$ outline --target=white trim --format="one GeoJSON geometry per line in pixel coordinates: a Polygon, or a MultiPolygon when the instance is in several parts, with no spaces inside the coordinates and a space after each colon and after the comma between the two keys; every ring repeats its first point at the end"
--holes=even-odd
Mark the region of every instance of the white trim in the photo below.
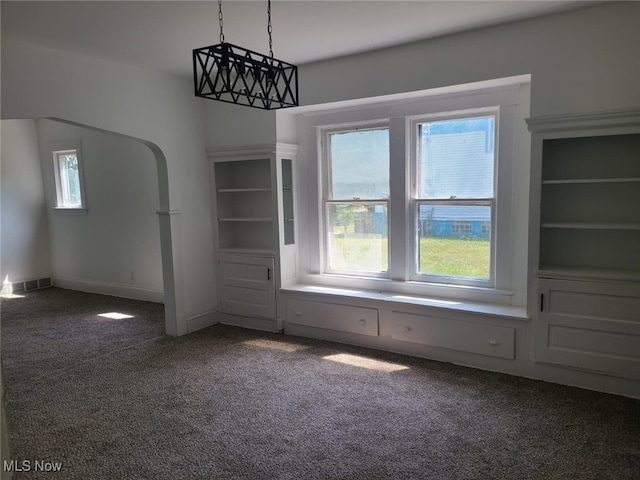
{"type": "Polygon", "coordinates": [[[147,301],[157,303],[164,303],[164,291],[137,287],[130,285],[111,282],[101,282],[85,280],[61,276],[52,276],[52,285],[57,287],[86,292],[147,301]]]}
{"type": "Polygon", "coordinates": [[[212,326],[218,323],[217,316],[217,310],[216,309],[200,313],[195,315],[189,316],[186,319],[187,329],[187,333],[191,333],[196,331],[202,329],[212,326]]]}
{"type": "Polygon", "coordinates": [[[249,317],[226,313],[216,312],[216,316],[218,323],[225,325],[235,326],[257,330],[278,333],[282,330],[278,328],[281,319],[273,319],[253,317],[249,317]]]}
{"type": "Polygon", "coordinates": [[[579,114],[555,115],[533,117],[526,119],[530,131],[537,133],[591,128],[612,127],[622,127],[629,126],[636,127],[640,121],[640,109],[627,109],[625,110],[620,110],[601,112],[592,112],[579,114]]]}
{"type": "Polygon", "coordinates": [[[307,185],[306,191],[299,193],[299,203],[309,214],[300,216],[300,250],[298,280],[303,283],[359,289],[388,291],[431,297],[454,298],[498,304],[524,305],[527,301],[526,276],[528,209],[523,209],[528,200],[528,182],[522,182],[529,173],[530,135],[524,122],[529,110],[530,93],[529,76],[521,76],[517,83],[509,84],[510,79],[500,79],[496,88],[488,88],[489,84],[484,82],[475,85],[481,90],[473,90],[471,84],[446,95],[408,95],[411,101],[386,101],[381,103],[371,98],[369,105],[361,101],[356,109],[342,106],[338,110],[325,109],[321,105],[311,116],[309,106],[297,118],[297,130],[301,153],[301,181],[307,185]],[[409,281],[413,266],[413,240],[405,222],[416,220],[411,213],[411,187],[407,173],[411,156],[407,136],[413,118],[435,118],[470,112],[485,113],[498,110],[499,118],[495,129],[500,132],[496,146],[498,167],[494,173],[497,177],[494,209],[492,267],[494,271],[494,285],[478,282],[444,283],[409,281]],[[399,130],[405,130],[402,138],[396,133],[390,132],[391,148],[398,157],[391,158],[391,171],[404,161],[404,171],[401,178],[390,179],[397,194],[389,200],[389,240],[390,250],[388,279],[372,277],[341,275],[326,271],[324,259],[325,246],[323,193],[325,186],[323,175],[324,143],[318,141],[324,131],[339,126],[367,126],[385,121],[399,130]],[[399,213],[404,213],[401,223],[392,224],[399,213]],[[405,269],[401,272],[397,267],[399,258],[405,269]]]}
{"type": "Polygon", "coordinates": [[[176,209],[177,210],[156,210],[156,214],[162,216],[167,216],[178,215],[182,212],[181,211],[176,209]]]}
{"type": "Polygon", "coordinates": [[[414,296],[403,294],[398,294],[388,291],[366,291],[341,288],[328,288],[315,285],[296,284],[280,290],[284,292],[307,293],[316,295],[366,299],[393,303],[399,305],[415,305],[436,308],[445,310],[456,311],[485,315],[513,320],[526,321],[530,320],[524,307],[465,301],[449,300],[431,297],[414,296]]]}
{"type": "Polygon", "coordinates": [[[69,216],[78,215],[88,215],[88,208],[82,207],[81,208],[75,207],[52,207],[52,209],[56,214],[63,215],[71,215],[69,216]]]}

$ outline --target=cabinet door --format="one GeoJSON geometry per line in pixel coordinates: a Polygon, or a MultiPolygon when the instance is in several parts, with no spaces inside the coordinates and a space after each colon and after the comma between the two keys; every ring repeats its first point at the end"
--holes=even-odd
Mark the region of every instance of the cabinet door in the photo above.
{"type": "Polygon", "coordinates": [[[536,360],[540,361],[610,374],[623,377],[640,379],[640,286],[631,284],[623,284],[542,279],[539,283],[540,289],[540,311],[536,321],[536,360]]]}
{"type": "Polygon", "coordinates": [[[274,258],[249,255],[242,255],[221,253],[219,257],[220,305],[220,312],[253,317],[276,318],[276,304],[274,274],[274,258]]]}

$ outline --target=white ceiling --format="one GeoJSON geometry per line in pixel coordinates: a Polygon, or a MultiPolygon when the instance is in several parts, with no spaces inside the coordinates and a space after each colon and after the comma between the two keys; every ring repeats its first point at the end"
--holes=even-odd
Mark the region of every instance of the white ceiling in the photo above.
{"type": "MultiPolygon", "coordinates": [[[[2,35],[105,59],[181,75],[192,75],[191,51],[196,48],[219,43],[218,7],[217,1],[11,1],[2,0],[1,5],[2,35]]],[[[273,48],[275,57],[294,64],[302,64],[335,57],[552,13],[598,3],[591,1],[498,1],[358,0],[354,1],[272,0],[273,48]]],[[[268,53],[267,18],[267,1],[223,0],[224,41],[263,53],[268,53]]]]}

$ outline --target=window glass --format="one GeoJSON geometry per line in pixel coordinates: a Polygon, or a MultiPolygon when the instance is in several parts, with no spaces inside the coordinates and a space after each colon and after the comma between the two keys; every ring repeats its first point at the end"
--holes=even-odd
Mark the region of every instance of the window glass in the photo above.
{"type": "Polygon", "coordinates": [[[437,121],[418,124],[418,197],[426,199],[485,198],[491,198],[494,193],[494,150],[495,120],[494,116],[437,121]]]}
{"type": "Polygon", "coordinates": [[[82,207],[82,200],[78,157],[76,150],[71,151],[57,152],[54,153],[55,162],[57,170],[57,191],[58,207],[65,207],[69,208],[78,207],[82,207]]]}
{"type": "Polygon", "coordinates": [[[387,128],[350,131],[329,134],[329,171],[330,175],[329,190],[329,198],[335,200],[360,200],[385,199],[389,197],[389,136],[387,128]]]}
{"type": "Polygon", "coordinates": [[[334,270],[343,270],[374,273],[386,272],[388,268],[387,221],[387,203],[328,203],[327,208],[327,239],[328,243],[327,254],[328,268],[334,270]]]}
{"type": "Polygon", "coordinates": [[[481,279],[489,279],[491,271],[491,207],[472,205],[447,205],[440,203],[419,203],[418,208],[418,273],[432,275],[481,279]]]}

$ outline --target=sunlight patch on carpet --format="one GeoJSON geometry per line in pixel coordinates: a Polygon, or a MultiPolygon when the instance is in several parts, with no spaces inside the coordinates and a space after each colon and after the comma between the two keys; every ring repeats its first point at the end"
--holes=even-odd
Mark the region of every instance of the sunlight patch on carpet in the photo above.
{"type": "Polygon", "coordinates": [[[1,298],[11,299],[20,298],[25,298],[25,296],[23,295],[19,295],[12,293],[6,293],[0,295],[1,298]]]}
{"type": "Polygon", "coordinates": [[[106,318],[118,320],[125,319],[134,318],[134,316],[117,312],[108,312],[110,313],[106,313],[98,314],[98,316],[106,318]]]}
{"type": "Polygon", "coordinates": [[[392,363],[349,354],[337,354],[324,357],[324,359],[363,368],[385,372],[391,372],[409,369],[407,366],[392,363]]]}
{"type": "Polygon", "coordinates": [[[288,352],[295,352],[303,350],[309,348],[308,346],[287,342],[275,341],[264,339],[255,339],[253,340],[249,340],[242,342],[243,344],[253,346],[288,352]]]}

